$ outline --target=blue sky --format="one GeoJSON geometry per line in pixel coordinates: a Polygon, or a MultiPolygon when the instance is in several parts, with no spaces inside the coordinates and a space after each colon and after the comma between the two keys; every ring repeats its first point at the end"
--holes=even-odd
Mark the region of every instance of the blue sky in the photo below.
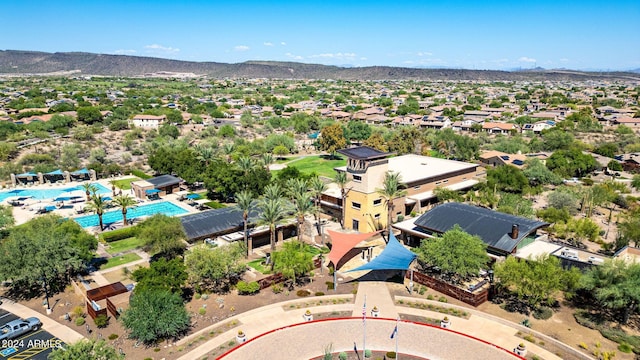
{"type": "Polygon", "coordinates": [[[558,68],[589,70],[622,70],[640,68],[640,1],[540,0],[533,2],[513,1],[376,1],[325,0],[321,1],[263,0],[259,1],[178,1],[94,0],[72,1],[0,0],[3,15],[2,24],[4,28],[0,50],[75,51],[160,57],[183,60],[233,63],[255,60],[291,61],[343,66],[366,66],[445,67],[475,69],[558,68]]]}

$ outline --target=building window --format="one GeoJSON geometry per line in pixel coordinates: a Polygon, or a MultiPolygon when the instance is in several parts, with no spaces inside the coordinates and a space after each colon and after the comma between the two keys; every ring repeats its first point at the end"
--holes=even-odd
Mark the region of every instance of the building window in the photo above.
{"type": "Polygon", "coordinates": [[[419,190],[420,189],[420,185],[416,185],[418,186],[414,186],[415,191],[416,190],[419,190]]]}
{"type": "Polygon", "coordinates": [[[450,180],[447,179],[442,181],[444,182],[442,183],[446,183],[450,180]]]}
{"type": "Polygon", "coordinates": [[[374,207],[375,206],[378,206],[382,204],[382,200],[380,197],[379,199],[375,199],[373,202],[374,207]]]}
{"type": "Polygon", "coordinates": [[[352,202],[352,207],[355,209],[360,210],[361,208],[361,204],[356,202],[352,202]]]}
{"type": "Polygon", "coordinates": [[[362,181],[362,177],[359,175],[353,175],[353,181],[356,182],[360,182],[362,181]]]}
{"type": "Polygon", "coordinates": [[[379,213],[374,215],[374,219],[379,220],[380,218],[380,214],[379,213]]]}

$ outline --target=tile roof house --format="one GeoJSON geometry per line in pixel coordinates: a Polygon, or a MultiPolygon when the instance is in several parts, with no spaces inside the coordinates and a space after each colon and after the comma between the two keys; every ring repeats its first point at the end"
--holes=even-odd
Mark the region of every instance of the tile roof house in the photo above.
{"type": "Polygon", "coordinates": [[[479,159],[481,163],[494,167],[504,165],[511,165],[519,168],[523,168],[528,157],[522,154],[510,154],[498,151],[491,150],[493,151],[487,151],[479,155],[479,159]]]}
{"type": "Polygon", "coordinates": [[[158,129],[161,123],[165,122],[167,119],[166,115],[151,115],[141,114],[135,116],[129,121],[131,125],[142,128],[147,129],[158,129]]]}
{"type": "Polygon", "coordinates": [[[482,124],[482,130],[487,132],[491,134],[508,134],[513,131],[517,131],[517,127],[515,124],[495,122],[486,122],[482,124]]]}

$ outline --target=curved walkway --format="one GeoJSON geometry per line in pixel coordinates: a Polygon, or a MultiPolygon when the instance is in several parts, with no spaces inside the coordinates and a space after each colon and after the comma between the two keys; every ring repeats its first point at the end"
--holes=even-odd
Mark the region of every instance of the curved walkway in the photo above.
{"type": "MultiPolygon", "coordinates": [[[[178,359],[189,360],[201,359],[220,346],[224,346],[234,339],[238,330],[242,330],[250,339],[271,332],[275,329],[287,328],[304,322],[303,315],[307,308],[303,304],[321,300],[328,300],[342,298],[353,299],[353,295],[327,295],[322,297],[298,299],[269,305],[246,312],[227,319],[225,321],[236,321],[239,325],[196,347],[178,359]]],[[[536,345],[525,341],[517,335],[518,331],[530,332],[560,346],[578,356],[587,359],[591,357],[553,339],[517,324],[472,309],[462,308],[471,315],[468,319],[452,317],[451,329],[509,350],[514,349],[520,342],[526,342],[529,352],[547,360],[560,360],[558,356],[536,345]]],[[[360,282],[355,302],[314,306],[308,308],[314,314],[330,312],[351,312],[353,317],[361,318],[366,294],[367,316],[371,317],[370,310],[375,306],[379,308],[381,318],[396,319],[399,313],[437,318],[443,317],[441,313],[401,306],[396,306],[385,282],[360,282]]],[[[308,358],[321,355],[323,347],[333,342],[335,351],[352,350],[354,340],[362,351],[362,320],[352,318],[350,324],[344,328],[348,330],[347,343],[342,344],[335,331],[344,331],[326,327],[331,327],[332,322],[313,322],[313,324],[322,323],[322,329],[318,328],[303,337],[305,346],[306,350],[294,358],[308,358]],[[317,335],[320,334],[332,334],[330,338],[317,335]],[[307,356],[307,349],[311,355],[307,356]]],[[[392,350],[389,337],[394,327],[375,318],[374,322],[367,320],[367,328],[370,324],[380,324],[380,330],[367,330],[367,349],[392,350]]],[[[281,341],[279,336],[269,336],[259,342],[260,348],[253,346],[246,347],[256,354],[248,357],[244,349],[232,352],[224,359],[248,359],[252,356],[259,358],[284,358],[280,357],[264,357],[265,348],[277,348],[291,345],[291,342],[281,341]],[[239,358],[236,354],[243,354],[239,358]]],[[[189,344],[206,334],[220,324],[213,325],[179,341],[178,346],[189,344]]],[[[413,298],[397,297],[406,301],[429,301],[413,298]]],[[[304,327],[298,326],[286,331],[303,331],[304,327]]],[[[449,307],[458,307],[452,304],[436,303],[440,306],[449,307]]],[[[399,352],[411,353],[408,347],[403,350],[403,344],[399,352]]],[[[419,355],[425,352],[424,348],[415,354],[419,355]]],[[[401,327],[405,326],[411,322],[402,322],[401,327]]],[[[434,357],[434,353],[429,353],[428,357],[434,357]]]]}

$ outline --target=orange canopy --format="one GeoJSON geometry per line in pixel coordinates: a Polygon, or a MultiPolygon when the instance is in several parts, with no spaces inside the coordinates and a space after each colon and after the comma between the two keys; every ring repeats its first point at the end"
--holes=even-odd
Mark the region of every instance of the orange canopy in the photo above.
{"type": "Polygon", "coordinates": [[[331,239],[332,245],[331,251],[328,255],[329,260],[336,266],[343,256],[356,246],[360,242],[378,234],[381,231],[377,231],[368,233],[358,233],[350,234],[337,232],[330,230],[326,230],[331,239]]]}

